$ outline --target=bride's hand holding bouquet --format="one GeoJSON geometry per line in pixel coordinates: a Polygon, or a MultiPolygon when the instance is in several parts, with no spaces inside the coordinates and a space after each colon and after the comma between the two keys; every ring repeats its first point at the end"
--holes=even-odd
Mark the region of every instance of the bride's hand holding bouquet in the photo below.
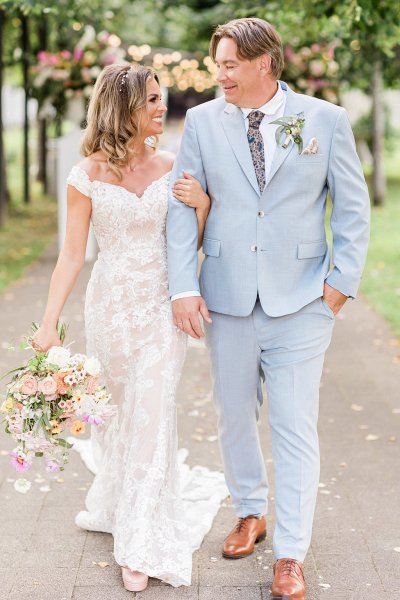
{"type": "MultiPolygon", "coordinates": [[[[10,454],[12,464],[18,472],[23,473],[30,468],[35,457],[44,459],[47,471],[54,472],[62,470],[68,461],[68,451],[72,446],[61,436],[68,431],[76,435],[83,434],[87,423],[99,426],[115,414],[116,407],[110,404],[111,396],[100,382],[100,365],[97,359],[80,354],[71,354],[70,350],[62,345],[65,339],[66,327],[61,324],[54,333],[34,324],[34,335],[26,341],[25,348],[34,350],[34,355],[22,366],[8,373],[13,376],[6,387],[7,394],[0,411],[5,413],[6,432],[18,443],[10,454]]],[[[20,491],[27,491],[31,485],[25,480],[17,480],[15,487],[20,491]]]]}

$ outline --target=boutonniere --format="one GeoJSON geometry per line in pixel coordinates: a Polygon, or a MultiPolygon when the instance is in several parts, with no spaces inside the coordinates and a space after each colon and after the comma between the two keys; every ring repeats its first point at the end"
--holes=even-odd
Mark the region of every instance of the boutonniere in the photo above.
{"type": "Polygon", "coordinates": [[[277,144],[280,144],[281,137],[284,132],[285,138],[282,148],[286,149],[292,140],[298,147],[298,153],[301,154],[303,147],[303,141],[301,136],[301,132],[305,123],[304,113],[302,112],[294,116],[282,117],[270,123],[279,125],[275,135],[277,144]]]}

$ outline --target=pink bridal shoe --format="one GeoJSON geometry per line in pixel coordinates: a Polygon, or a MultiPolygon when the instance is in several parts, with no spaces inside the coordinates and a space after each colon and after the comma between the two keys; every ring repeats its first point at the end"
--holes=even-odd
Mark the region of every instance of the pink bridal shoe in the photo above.
{"type": "Polygon", "coordinates": [[[142,591],[147,588],[148,582],[148,576],[138,571],[133,571],[126,567],[122,567],[122,575],[124,586],[126,590],[135,592],[142,591]]]}

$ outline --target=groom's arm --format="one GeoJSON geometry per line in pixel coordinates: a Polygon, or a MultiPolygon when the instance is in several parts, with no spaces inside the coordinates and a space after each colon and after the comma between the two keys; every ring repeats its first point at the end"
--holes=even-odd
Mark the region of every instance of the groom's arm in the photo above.
{"type": "Polygon", "coordinates": [[[175,199],[172,193],[172,188],[176,179],[182,177],[184,170],[197,179],[207,192],[206,179],[193,114],[189,109],[186,116],[185,126],[180,149],[171,174],[168,199],[169,203],[167,221],[167,239],[169,290],[173,305],[174,322],[183,330],[194,338],[201,338],[204,334],[199,321],[199,313],[208,321],[209,317],[206,305],[200,294],[200,288],[197,274],[198,264],[198,226],[195,209],[194,209],[175,199]]]}
{"type": "Polygon", "coordinates": [[[328,183],[332,199],[332,206],[331,225],[333,236],[333,242],[332,255],[333,269],[326,279],[324,295],[336,313],[334,304],[343,304],[346,297],[355,297],[359,286],[366,258],[369,238],[370,212],[370,200],[360,161],[357,154],[353,135],[346,111],[341,109],[336,123],[332,141],[329,162],[328,183]]]}

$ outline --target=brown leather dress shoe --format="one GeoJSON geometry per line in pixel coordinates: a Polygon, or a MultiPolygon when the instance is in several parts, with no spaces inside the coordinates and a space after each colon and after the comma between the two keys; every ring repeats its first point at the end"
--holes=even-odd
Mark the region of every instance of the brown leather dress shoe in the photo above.
{"type": "Polygon", "coordinates": [[[278,559],[273,567],[274,573],[274,578],[271,591],[273,599],[278,598],[288,600],[305,600],[305,582],[302,563],[294,559],[286,558],[278,559]]]}
{"type": "Polygon", "coordinates": [[[265,539],[266,535],[266,521],[265,517],[259,517],[251,515],[243,518],[239,518],[237,524],[224,541],[223,550],[223,557],[231,559],[236,559],[245,557],[249,555],[253,552],[255,544],[260,541],[265,539]]]}

